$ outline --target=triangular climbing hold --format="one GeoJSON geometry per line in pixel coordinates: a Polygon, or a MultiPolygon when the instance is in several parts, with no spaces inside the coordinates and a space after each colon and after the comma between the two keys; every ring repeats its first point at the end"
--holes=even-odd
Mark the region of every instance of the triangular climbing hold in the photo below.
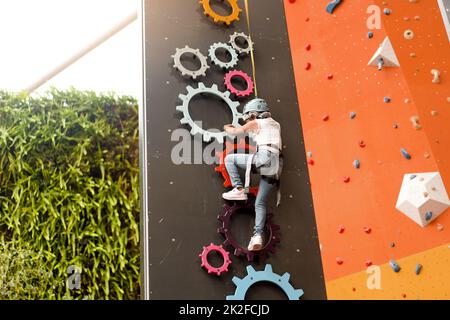
{"type": "Polygon", "coordinates": [[[378,67],[380,71],[383,67],[400,67],[399,61],[396,55],[389,37],[386,37],[385,39],[367,65],[378,67]]]}

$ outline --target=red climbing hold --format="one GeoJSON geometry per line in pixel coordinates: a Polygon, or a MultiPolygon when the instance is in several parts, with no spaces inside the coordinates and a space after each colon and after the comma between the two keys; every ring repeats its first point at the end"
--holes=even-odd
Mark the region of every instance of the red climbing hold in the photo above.
{"type": "Polygon", "coordinates": [[[313,159],[309,159],[307,163],[312,166],[315,164],[314,160],[313,159]]]}
{"type": "Polygon", "coordinates": [[[365,142],[362,140],[359,141],[359,145],[361,148],[365,148],[366,146],[365,142]]]}
{"type": "Polygon", "coordinates": [[[305,68],[305,70],[310,70],[311,68],[311,63],[307,62],[309,63],[306,63],[305,68]]]}
{"type": "Polygon", "coordinates": [[[338,265],[342,265],[344,261],[340,258],[336,258],[336,262],[338,265]]]}
{"type": "Polygon", "coordinates": [[[345,183],[349,183],[351,179],[349,179],[351,178],[347,176],[343,178],[343,182],[345,183]]]}
{"type": "Polygon", "coordinates": [[[295,0],[289,0],[290,3],[295,3],[297,1],[295,0]]]}
{"type": "Polygon", "coordinates": [[[328,74],[327,77],[329,80],[333,79],[334,75],[332,74],[328,74]]]}
{"type": "Polygon", "coordinates": [[[304,20],[307,22],[311,21],[310,20],[310,18],[308,17],[304,20]]]}
{"type": "Polygon", "coordinates": [[[365,233],[370,234],[371,232],[371,228],[370,227],[366,227],[363,229],[365,233]]]}
{"type": "Polygon", "coordinates": [[[305,47],[306,50],[309,51],[311,50],[311,44],[307,44],[305,47]]]}
{"type": "Polygon", "coordinates": [[[329,115],[324,115],[322,118],[322,120],[326,122],[327,121],[329,120],[329,115]]]}
{"type": "Polygon", "coordinates": [[[338,231],[340,234],[344,233],[345,229],[345,227],[341,225],[341,227],[340,225],[338,231]]]}
{"type": "Polygon", "coordinates": [[[365,262],[365,266],[368,267],[372,266],[372,264],[373,264],[371,260],[369,260],[365,262]]]}

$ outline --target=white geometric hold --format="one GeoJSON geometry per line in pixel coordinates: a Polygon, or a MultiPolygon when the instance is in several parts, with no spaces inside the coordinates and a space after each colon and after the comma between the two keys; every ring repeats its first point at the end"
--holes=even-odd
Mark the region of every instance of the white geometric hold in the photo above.
{"type": "Polygon", "coordinates": [[[423,227],[426,226],[434,220],[448,208],[450,207],[450,201],[441,177],[439,172],[433,172],[429,173],[425,173],[405,174],[397,202],[396,208],[418,224],[423,227]]]}
{"type": "Polygon", "coordinates": [[[377,67],[380,71],[384,67],[400,67],[398,59],[396,55],[389,37],[386,37],[385,39],[367,65],[377,67]]]}

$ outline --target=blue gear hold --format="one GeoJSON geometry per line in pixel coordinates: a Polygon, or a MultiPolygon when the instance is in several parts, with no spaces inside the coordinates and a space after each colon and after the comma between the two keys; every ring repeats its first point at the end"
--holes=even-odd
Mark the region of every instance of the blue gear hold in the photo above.
{"type": "Polygon", "coordinates": [[[294,289],[292,285],[289,283],[290,275],[289,273],[285,273],[285,274],[281,276],[273,272],[272,267],[269,263],[265,267],[264,271],[257,271],[251,266],[247,266],[247,276],[243,278],[235,277],[232,280],[236,286],[236,290],[234,295],[230,295],[226,297],[226,300],[245,300],[246,294],[250,287],[256,283],[261,282],[270,282],[277,285],[284,291],[287,296],[289,300],[299,300],[304,293],[302,289],[294,289]]]}

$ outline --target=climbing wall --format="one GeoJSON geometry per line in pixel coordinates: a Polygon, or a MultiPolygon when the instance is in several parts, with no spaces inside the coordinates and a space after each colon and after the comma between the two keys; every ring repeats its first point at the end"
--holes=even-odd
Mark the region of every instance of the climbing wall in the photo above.
{"type": "MultiPolygon", "coordinates": [[[[274,278],[276,283],[289,283],[291,287],[305,291],[302,299],[326,299],[321,259],[303,141],[299,109],[283,4],[282,0],[251,0],[247,12],[244,1],[236,2],[242,11],[239,16],[240,20],[227,25],[214,23],[213,19],[206,17],[199,1],[172,1],[146,0],[145,5],[145,77],[147,124],[148,189],[149,207],[149,237],[141,240],[148,242],[150,266],[147,272],[150,280],[149,293],[151,299],[222,299],[235,293],[236,287],[232,281],[233,277],[244,278],[251,265],[256,271],[269,270],[265,264],[270,264],[274,272],[280,275],[289,273],[290,277],[274,278]],[[249,24],[252,32],[258,95],[267,99],[274,117],[282,124],[285,161],[282,188],[282,202],[280,207],[271,209],[274,224],[279,225],[279,242],[266,261],[249,262],[246,256],[236,257],[232,248],[225,246],[232,263],[228,271],[218,276],[208,273],[201,265],[200,252],[211,243],[218,245],[224,244],[225,238],[217,231],[221,226],[216,216],[225,212],[221,193],[225,191],[221,174],[215,171],[215,165],[201,164],[175,164],[171,157],[173,149],[179,142],[171,139],[173,131],[182,128],[190,130],[189,126],[180,122],[184,118],[176,108],[182,104],[178,95],[187,95],[190,90],[197,89],[201,80],[207,88],[215,84],[221,92],[225,91],[223,70],[212,64],[209,58],[206,76],[195,80],[184,77],[173,67],[176,48],[183,48],[188,45],[207,55],[209,47],[214,43],[229,41],[229,37],[235,32],[249,33],[249,24]]],[[[220,128],[231,121],[231,116],[224,105],[206,95],[200,96],[189,104],[189,112],[195,120],[202,120],[205,128],[220,128]]],[[[251,234],[253,222],[252,214],[244,213],[235,215],[229,227],[241,246],[246,246],[251,234]]],[[[253,286],[247,293],[246,299],[286,299],[286,294],[275,284],[261,283],[253,286]]],[[[243,56],[235,68],[245,71],[255,79],[250,56],[243,56]]],[[[233,97],[233,101],[240,101],[237,111],[242,112],[243,105],[250,97],[241,100],[233,97]]],[[[216,10],[228,10],[218,1],[212,1],[216,10]]],[[[200,152],[210,144],[200,142],[200,152]]],[[[187,55],[183,63],[188,63],[191,56],[187,55]]],[[[187,132],[189,141],[196,141],[187,132]]],[[[275,204],[274,198],[270,203],[275,204]]]]}
{"type": "Polygon", "coordinates": [[[404,176],[411,173],[439,172],[446,187],[450,192],[450,46],[443,19],[436,0],[367,1],[334,1],[341,3],[326,10],[330,0],[305,1],[285,0],[285,8],[306,150],[328,299],[448,299],[450,295],[450,214],[448,209],[425,227],[421,227],[395,208],[404,176]],[[370,60],[388,36],[400,67],[388,67],[368,66],[370,60]],[[379,286],[367,286],[367,267],[372,272],[379,265],[379,286]],[[367,21],[375,11],[373,5],[379,13],[380,27],[372,30],[368,28],[367,21]],[[417,264],[423,267],[416,275],[417,264]],[[400,272],[394,272],[395,266],[400,267],[400,272]]]}

